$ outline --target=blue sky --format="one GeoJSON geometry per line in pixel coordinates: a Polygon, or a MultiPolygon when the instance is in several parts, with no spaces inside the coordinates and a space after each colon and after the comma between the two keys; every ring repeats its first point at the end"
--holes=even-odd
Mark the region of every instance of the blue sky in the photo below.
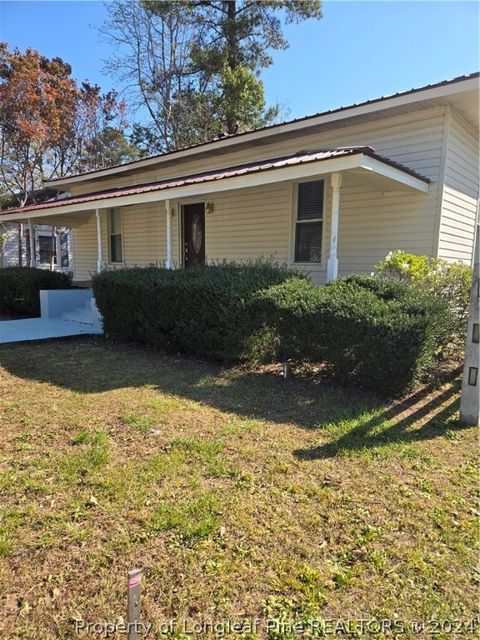
{"type": "MultiPolygon", "coordinates": [[[[324,2],[324,16],[322,20],[287,26],[286,34],[291,46],[287,51],[274,52],[274,65],[262,73],[268,102],[278,102],[284,106],[286,117],[292,118],[416,87],[479,70],[479,4],[475,2],[401,1],[380,1],[324,2]]],[[[111,48],[102,42],[96,30],[106,16],[105,3],[95,1],[50,1],[0,1],[0,39],[23,50],[30,45],[48,57],[59,56],[71,64],[75,78],[98,83],[106,90],[116,86],[115,80],[102,73],[103,60],[111,54],[111,48]]]]}

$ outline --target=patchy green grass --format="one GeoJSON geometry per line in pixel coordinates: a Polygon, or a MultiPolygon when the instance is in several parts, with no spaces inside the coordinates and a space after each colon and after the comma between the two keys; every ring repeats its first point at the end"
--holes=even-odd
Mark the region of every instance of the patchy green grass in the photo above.
{"type": "MultiPolygon", "coordinates": [[[[478,536],[475,496],[478,478],[475,431],[457,425],[458,385],[455,379],[429,394],[422,390],[400,402],[390,403],[337,387],[237,369],[228,370],[124,347],[110,347],[94,339],[3,347],[0,356],[0,603],[4,610],[0,622],[0,638],[43,640],[76,637],[73,620],[116,622],[126,611],[126,571],[137,566],[144,570],[143,621],[154,624],[150,637],[159,639],[159,624],[173,618],[193,622],[262,619],[255,632],[227,633],[227,637],[286,639],[299,637],[288,624],[338,620],[351,625],[341,637],[394,638],[393,630],[374,634],[354,624],[362,618],[401,622],[437,620],[444,625],[416,634],[408,625],[401,638],[453,637],[445,621],[470,621],[477,613],[475,589],[480,577],[475,567],[478,536]],[[267,616],[279,622],[268,630],[265,626],[267,616]]],[[[461,637],[476,636],[475,628],[456,625],[461,637]]]]}
{"type": "Polygon", "coordinates": [[[157,507],[150,521],[150,528],[154,531],[173,531],[181,543],[191,543],[204,538],[210,538],[219,528],[218,514],[221,510],[222,501],[212,492],[207,492],[198,497],[164,502],[157,507]]]}

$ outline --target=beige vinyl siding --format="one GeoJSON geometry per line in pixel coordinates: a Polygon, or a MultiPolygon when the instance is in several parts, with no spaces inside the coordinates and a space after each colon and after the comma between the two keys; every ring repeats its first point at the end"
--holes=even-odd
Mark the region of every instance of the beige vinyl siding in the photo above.
{"type": "Polygon", "coordinates": [[[341,190],[338,243],[339,274],[344,275],[354,272],[370,273],[377,262],[384,258],[391,250],[400,249],[413,253],[433,255],[433,237],[435,222],[435,200],[432,195],[408,194],[404,192],[394,192],[382,193],[363,187],[346,187],[341,190]]]}
{"type": "Polygon", "coordinates": [[[441,258],[471,263],[476,222],[479,191],[479,155],[478,134],[452,109],[447,130],[447,137],[444,184],[442,198],[442,211],[439,236],[438,255],[441,258]]]}
{"type": "MultiPolygon", "coordinates": [[[[340,195],[338,254],[340,274],[371,271],[374,265],[390,251],[398,248],[421,254],[435,255],[435,238],[441,199],[439,184],[446,109],[437,107],[341,128],[334,131],[318,131],[244,149],[161,167],[161,175],[154,169],[127,176],[122,176],[75,186],[75,192],[126,185],[137,182],[177,176],[248,161],[277,156],[305,149],[318,149],[331,146],[372,145],[377,152],[418,171],[433,180],[428,194],[405,191],[380,192],[368,183],[345,173],[340,195]]],[[[295,184],[288,182],[269,185],[267,173],[264,186],[214,194],[197,199],[189,197],[188,202],[211,201],[214,205],[214,212],[206,215],[206,257],[208,261],[228,259],[241,260],[260,256],[273,257],[280,262],[292,262],[295,184]]],[[[124,260],[126,265],[164,263],[166,256],[165,206],[160,202],[123,208],[124,260]]],[[[322,264],[299,265],[319,284],[324,282],[329,249],[331,194],[328,175],[326,175],[326,206],[323,233],[322,264]]],[[[80,258],[79,272],[84,273],[86,263],[90,262],[89,270],[94,270],[96,262],[95,221],[93,217],[93,228],[88,225],[75,230],[80,258]],[[90,251],[93,239],[94,252],[90,251]],[[82,242],[85,234],[85,250],[82,242]]],[[[181,266],[180,217],[182,201],[170,202],[177,212],[173,219],[174,262],[181,266]]],[[[108,246],[105,227],[105,251],[108,246]]]]}
{"type": "Polygon", "coordinates": [[[214,213],[206,215],[206,260],[238,260],[254,258],[262,255],[266,258],[272,257],[277,261],[287,263],[289,259],[289,243],[291,220],[291,184],[286,182],[278,184],[220,193],[213,200],[215,204],[214,213]]]}
{"type": "Polygon", "coordinates": [[[121,208],[122,216],[123,258],[126,265],[146,266],[150,264],[164,264],[166,257],[165,237],[166,231],[166,215],[163,203],[150,203],[121,208]]]}
{"type": "MultiPolygon", "coordinates": [[[[71,185],[70,190],[73,196],[92,191],[115,188],[178,177],[248,162],[280,156],[302,150],[312,150],[330,147],[358,145],[372,145],[377,152],[404,164],[428,177],[436,177],[438,173],[444,121],[445,107],[435,107],[392,117],[379,116],[375,122],[361,123],[326,131],[315,129],[301,135],[295,133],[277,140],[273,133],[271,143],[249,144],[248,147],[225,153],[215,153],[189,160],[167,162],[159,166],[139,171],[71,185]]],[[[167,194],[159,195],[161,199],[167,194]]]]}
{"type": "MultiPolygon", "coordinates": [[[[207,261],[226,260],[241,260],[260,256],[273,257],[280,262],[288,262],[289,240],[291,220],[291,184],[286,183],[279,185],[272,185],[255,189],[244,189],[228,193],[216,198],[214,212],[205,216],[206,240],[206,257],[207,261]]],[[[166,257],[166,217],[163,203],[122,207],[123,260],[126,266],[145,266],[151,264],[164,264],[166,257]]],[[[95,216],[91,216],[90,221],[74,230],[75,280],[88,280],[96,269],[97,253],[96,226],[95,216]]],[[[181,266],[182,261],[179,224],[182,202],[172,202],[171,206],[175,211],[172,221],[174,262],[176,266],[181,266]]],[[[102,216],[102,232],[104,259],[108,268],[117,267],[108,262],[108,242],[109,244],[106,209],[102,216]]]]}
{"type": "Polygon", "coordinates": [[[72,229],[73,263],[75,281],[83,281],[90,280],[91,276],[96,271],[97,255],[97,232],[95,214],[92,214],[85,223],[72,229]]]}
{"type": "MultiPolygon", "coordinates": [[[[164,203],[147,203],[122,208],[122,232],[123,266],[147,266],[151,264],[164,265],[166,258],[166,215],[164,203]]],[[[95,214],[92,214],[86,223],[73,229],[74,266],[75,280],[89,280],[96,269],[97,259],[97,231],[95,214]]],[[[102,213],[102,229],[103,259],[108,269],[122,266],[121,264],[111,264],[109,254],[108,210],[104,209],[102,213]]],[[[172,225],[174,238],[174,256],[178,255],[178,216],[174,216],[172,225]]]]}

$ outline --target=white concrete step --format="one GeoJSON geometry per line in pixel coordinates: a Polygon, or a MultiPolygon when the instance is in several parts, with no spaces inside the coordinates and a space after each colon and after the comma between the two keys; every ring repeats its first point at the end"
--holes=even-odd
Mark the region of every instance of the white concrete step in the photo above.
{"type": "Polygon", "coordinates": [[[103,331],[102,317],[95,304],[91,290],[71,290],[40,290],[41,318],[31,318],[20,320],[0,321],[0,344],[57,338],[79,335],[101,335],[103,331]]]}
{"type": "Polygon", "coordinates": [[[96,306],[91,289],[71,289],[69,290],[43,290],[40,292],[41,310],[41,318],[55,320],[56,319],[68,322],[82,324],[92,328],[95,333],[103,333],[103,319],[96,306]]]}

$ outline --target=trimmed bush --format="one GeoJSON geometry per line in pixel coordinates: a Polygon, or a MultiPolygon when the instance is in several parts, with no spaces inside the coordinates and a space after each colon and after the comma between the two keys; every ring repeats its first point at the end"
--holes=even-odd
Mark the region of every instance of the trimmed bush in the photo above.
{"type": "Polygon", "coordinates": [[[185,270],[168,270],[156,267],[120,269],[93,275],[92,286],[97,304],[103,316],[106,334],[116,339],[140,341],[154,348],[180,352],[212,360],[229,362],[241,359],[248,341],[248,304],[257,292],[292,277],[292,271],[269,262],[257,261],[246,264],[228,263],[198,267],[185,270]]]}
{"type": "Polygon", "coordinates": [[[22,316],[40,316],[40,298],[39,291],[43,289],[67,289],[71,287],[71,280],[67,274],[28,267],[6,267],[0,269],[0,311],[6,313],[22,316]]]}
{"type": "Polygon", "coordinates": [[[399,394],[414,386],[436,362],[442,350],[450,340],[454,319],[448,303],[425,293],[414,291],[404,283],[368,276],[354,276],[338,280],[318,289],[306,282],[295,278],[258,293],[251,304],[251,317],[255,318],[254,327],[258,336],[270,335],[270,346],[260,339],[251,339],[252,348],[257,350],[255,356],[299,361],[324,362],[335,377],[343,382],[354,381],[365,387],[391,395],[399,394]]]}
{"type": "Polygon", "coordinates": [[[172,271],[156,267],[119,269],[95,274],[92,284],[97,304],[103,315],[106,334],[118,340],[139,341],[153,348],[184,353],[211,360],[229,362],[245,358],[267,361],[285,360],[323,362],[335,378],[343,382],[353,381],[364,387],[390,395],[400,394],[412,387],[434,366],[451,337],[455,319],[448,302],[393,279],[368,276],[355,276],[341,279],[317,289],[304,277],[270,263],[257,262],[246,265],[227,264],[172,271]]]}
{"type": "Polygon", "coordinates": [[[465,337],[473,273],[471,266],[456,262],[451,262],[422,255],[415,255],[398,250],[391,253],[374,267],[376,274],[380,276],[406,283],[416,289],[430,293],[439,299],[448,301],[454,312],[457,321],[454,327],[454,337],[458,339],[463,343],[465,337]]]}

